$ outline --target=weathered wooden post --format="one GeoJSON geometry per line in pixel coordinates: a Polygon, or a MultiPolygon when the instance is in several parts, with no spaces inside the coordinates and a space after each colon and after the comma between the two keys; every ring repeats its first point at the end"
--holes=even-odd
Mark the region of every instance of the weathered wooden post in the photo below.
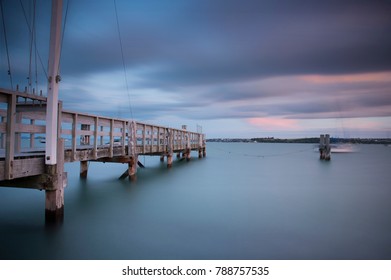
{"type": "MultiPolygon", "coordinates": [[[[80,178],[87,178],[88,172],[88,161],[80,161],[80,178]]],[[[80,138],[80,145],[90,145],[90,135],[86,134],[87,135],[81,135],[80,138]]],[[[91,125],[87,124],[81,124],[81,130],[86,131],[90,131],[91,125]]]]}
{"type": "Polygon", "coordinates": [[[188,161],[190,161],[191,157],[191,134],[188,132],[186,135],[186,147],[185,152],[187,162],[188,161]]]}
{"type": "Polygon", "coordinates": [[[198,144],[198,148],[199,158],[206,157],[206,147],[204,138],[204,134],[199,134],[198,144]]]}
{"type": "Polygon", "coordinates": [[[323,135],[322,133],[320,136],[319,150],[320,154],[320,159],[323,160],[330,160],[331,147],[330,146],[330,139],[329,134],[323,135]]]}
{"type": "Polygon", "coordinates": [[[322,160],[324,159],[324,155],[325,143],[324,136],[322,133],[320,136],[319,148],[320,158],[322,160]]]}
{"type": "Polygon", "coordinates": [[[133,155],[130,159],[129,163],[128,164],[128,170],[129,180],[134,181],[138,180],[137,179],[137,167],[138,157],[137,155],[133,155]]]}
{"type": "Polygon", "coordinates": [[[58,146],[57,163],[56,165],[46,165],[47,180],[45,184],[45,221],[47,225],[57,224],[61,224],[63,222],[64,212],[64,189],[67,183],[67,177],[64,171],[64,139],[59,139],[57,143],[58,146]]]}
{"type": "Polygon", "coordinates": [[[80,178],[87,178],[88,174],[88,161],[80,161],[80,178]]]}
{"type": "Polygon", "coordinates": [[[128,122],[128,161],[127,159],[128,166],[127,170],[120,176],[120,179],[124,179],[129,176],[129,180],[134,181],[138,180],[137,179],[137,167],[138,163],[137,144],[137,125],[135,121],[128,122]]]}
{"type": "Polygon", "coordinates": [[[331,159],[331,155],[330,155],[331,153],[330,138],[329,134],[326,134],[325,137],[325,160],[329,160],[331,159]]]}
{"type": "Polygon", "coordinates": [[[168,144],[167,147],[167,167],[170,168],[172,167],[173,158],[174,142],[174,134],[172,129],[167,129],[168,144]]]}

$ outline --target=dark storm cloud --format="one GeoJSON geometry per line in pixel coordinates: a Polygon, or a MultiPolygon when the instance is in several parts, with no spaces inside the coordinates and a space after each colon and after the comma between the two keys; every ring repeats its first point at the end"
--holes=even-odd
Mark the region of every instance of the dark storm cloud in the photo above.
{"type": "MultiPolygon", "coordinates": [[[[316,73],[346,73],[391,70],[391,35],[391,3],[387,1],[234,1],[206,1],[117,1],[117,5],[126,62],[130,68],[140,65],[149,65],[152,71],[145,73],[145,87],[148,82],[161,86],[224,82],[264,76],[316,73]],[[154,65],[161,65],[159,69],[153,70],[154,65]]],[[[79,75],[93,71],[119,69],[121,65],[120,49],[113,2],[107,1],[72,1],[69,6],[63,52],[62,63],[64,75],[79,75]]],[[[4,1],[9,30],[8,34],[26,34],[26,27],[19,1],[4,1]]],[[[40,23],[48,23],[47,11],[51,1],[38,1],[37,13],[41,15],[40,23]]],[[[14,50],[18,42],[16,38],[9,38],[14,50]]],[[[24,1],[25,11],[31,10],[31,3],[24,1]]],[[[27,43],[27,38],[19,38],[27,43]]],[[[42,48],[42,56],[47,51],[42,48]]]]}
{"type": "MultiPolygon", "coordinates": [[[[386,1],[169,1],[117,1],[122,39],[126,62],[130,68],[140,65],[151,65],[151,71],[147,73],[145,81],[162,86],[167,85],[211,83],[245,79],[263,76],[314,73],[341,73],[390,70],[391,60],[391,39],[388,35],[391,31],[391,3],[386,1]],[[159,69],[153,70],[154,65],[161,65],[159,69]]],[[[63,53],[63,74],[71,74],[113,69],[121,66],[120,49],[113,2],[107,1],[94,1],[92,7],[90,1],[71,2],[68,16],[63,53]]]]}

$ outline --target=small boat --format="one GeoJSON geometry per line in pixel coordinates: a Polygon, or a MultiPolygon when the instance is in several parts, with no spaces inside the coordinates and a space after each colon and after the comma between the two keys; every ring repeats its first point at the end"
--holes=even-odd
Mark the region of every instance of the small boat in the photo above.
{"type": "Polygon", "coordinates": [[[352,144],[331,144],[331,153],[347,153],[356,152],[357,150],[357,148],[352,144]]]}

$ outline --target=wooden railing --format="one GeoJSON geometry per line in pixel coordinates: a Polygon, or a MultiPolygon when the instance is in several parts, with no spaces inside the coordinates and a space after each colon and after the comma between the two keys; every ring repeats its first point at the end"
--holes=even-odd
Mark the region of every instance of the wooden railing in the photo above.
{"type": "MultiPolygon", "coordinates": [[[[59,103],[58,133],[59,137],[63,138],[65,143],[64,162],[95,160],[120,156],[147,155],[161,155],[170,154],[188,149],[193,150],[202,148],[205,144],[204,137],[202,133],[188,131],[184,129],[177,129],[144,123],[131,120],[120,119],[62,110],[62,102],[59,103]]],[[[16,178],[40,174],[44,173],[44,155],[46,115],[46,97],[20,92],[0,89],[0,180],[8,180],[16,178]]]]}

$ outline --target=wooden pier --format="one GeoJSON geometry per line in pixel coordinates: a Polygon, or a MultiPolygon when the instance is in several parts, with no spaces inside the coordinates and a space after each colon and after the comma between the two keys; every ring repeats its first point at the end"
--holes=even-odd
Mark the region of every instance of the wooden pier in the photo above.
{"type": "Polygon", "coordinates": [[[127,171],[120,177],[134,179],[137,173],[138,155],[160,156],[161,160],[167,159],[167,166],[171,168],[174,154],[180,154],[189,160],[191,155],[191,151],[197,151],[200,158],[206,156],[205,136],[200,132],[190,132],[184,127],[177,129],[129,120],[113,118],[63,110],[61,101],[58,102],[57,125],[57,135],[55,142],[57,157],[56,164],[48,164],[49,156],[45,152],[47,137],[47,97],[4,89],[0,89],[0,186],[28,188],[45,190],[46,196],[46,221],[51,222],[57,222],[62,220],[64,203],[64,189],[67,183],[67,175],[64,171],[64,163],[80,161],[80,177],[87,177],[89,161],[122,163],[127,164],[127,171]]]}

